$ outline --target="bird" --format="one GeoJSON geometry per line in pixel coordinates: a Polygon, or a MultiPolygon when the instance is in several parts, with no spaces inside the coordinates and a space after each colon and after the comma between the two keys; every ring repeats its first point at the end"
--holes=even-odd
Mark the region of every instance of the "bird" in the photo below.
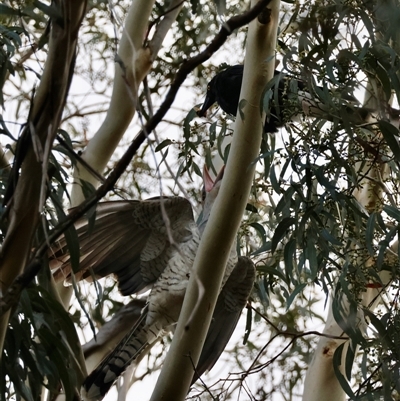
{"type": "MultiPolygon", "coordinates": [[[[364,107],[360,107],[357,99],[352,95],[344,91],[337,93],[329,91],[335,101],[328,105],[309,93],[306,82],[294,78],[278,70],[274,70],[274,79],[267,85],[273,90],[269,94],[270,106],[266,116],[263,129],[265,133],[275,133],[287,120],[296,121],[301,114],[313,117],[320,117],[333,122],[336,114],[351,122],[358,124],[365,123],[373,111],[364,107]],[[332,110],[337,110],[332,115],[332,110]]],[[[233,65],[223,70],[214,76],[207,85],[206,97],[201,108],[197,112],[198,117],[204,117],[211,106],[216,103],[229,115],[236,116],[238,107],[244,69],[244,65],[233,65]]],[[[315,91],[321,94],[326,92],[327,88],[316,86],[315,91]]]]}
{"type": "MultiPolygon", "coordinates": [[[[120,292],[124,295],[135,294],[150,288],[147,302],[134,326],[117,345],[86,378],[82,386],[81,394],[83,399],[93,401],[102,399],[119,376],[163,335],[175,329],[199,243],[210,215],[211,209],[220,189],[224,168],[213,181],[206,167],[203,171],[205,194],[201,216],[196,224],[190,202],[182,197],[159,197],[141,201],[116,201],[102,202],[97,206],[94,224],[82,218],[76,225],[80,246],[80,264],[75,279],[91,279],[112,274],[116,276],[120,292]]],[[[236,245],[232,245],[212,321],[198,365],[194,370],[193,383],[203,373],[212,367],[224,349],[249,298],[255,278],[255,267],[251,259],[237,255],[236,245]]],[[[72,270],[66,239],[62,238],[53,249],[51,265],[55,280],[72,281],[72,270]]]]}
{"type": "MultiPolygon", "coordinates": [[[[206,97],[201,108],[197,113],[199,117],[204,117],[207,111],[216,101],[222,109],[228,114],[235,116],[237,112],[241,87],[242,84],[244,65],[235,65],[227,68],[215,75],[207,85],[206,97]]],[[[289,78],[289,76],[275,69],[274,74],[274,81],[278,83],[273,90],[271,108],[265,119],[264,132],[269,133],[278,132],[277,128],[284,126],[284,107],[292,97],[297,97],[298,91],[304,90],[306,86],[304,82],[299,80],[289,78]]]]}

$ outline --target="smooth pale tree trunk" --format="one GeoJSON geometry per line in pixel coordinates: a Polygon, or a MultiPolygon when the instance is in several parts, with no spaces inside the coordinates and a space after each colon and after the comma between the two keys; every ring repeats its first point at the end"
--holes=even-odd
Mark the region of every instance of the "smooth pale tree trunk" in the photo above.
{"type": "Polygon", "coordinates": [[[235,129],[230,154],[220,192],[212,211],[197,253],[178,324],[168,353],[155,389],[151,397],[151,401],[170,400],[184,400],[193,376],[193,364],[196,365],[203,345],[220,287],[223,274],[232,244],[236,236],[250,192],[255,166],[255,160],[259,153],[262,133],[262,124],[265,113],[259,107],[263,89],[268,81],[272,79],[275,62],[275,47],[280,1],[274,0],[268,6],[271,10],[271,18],[269,23],[261,24],[257,19],[250,23],[247,40],[245,64],[242,88],[240,98],[246,101],[243,111],[245,116],[242,120],[239,112],[235,124],[235,129]]]}
{"type": "MultiPolygon", "coordinates": [[[[133,0],[127,16],[118,51],[117,60],[115,67],[114,84],[110,104],[105,119],[99,129],[89,143],[83,155],[83,159],[96,171],[101,174],[131,122],[136,110],[138,98],[138,89],[141,83],[150,70],[151,66],[159,51],[167,33],[182,7],[182,1],[172,0],[169,7],[174,10],[167,14],[157,27],[153,38],[147,47],[143,47],[143,39],[146,34],[151,13],[155,0],[133,0]]],[[[83,180],[95,186],[99,184],[97,178],[81,165],[75,171],[75,181],[78,185],[74,186],[72,194],[72,206],[76,206],[84,199],[78,182],[83,180]]]]}

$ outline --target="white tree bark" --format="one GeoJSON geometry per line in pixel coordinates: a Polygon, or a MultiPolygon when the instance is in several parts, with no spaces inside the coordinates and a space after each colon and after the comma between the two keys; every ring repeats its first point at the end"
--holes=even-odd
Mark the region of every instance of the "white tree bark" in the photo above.
{"type": "Polygon", "coordinates": [[[243,82],[240,97],[247,102],[243,109],[244,116],[243,120],[238,111],[231,150],[220,192],[205,230],[194,264],[194,270],[191,275],[178,325],[170,348],[151,400],[184,400],[188,390],[193,374],[192,364],[196,365],[201,351],[221,284],[223,274],[232,244],[236,236],[249,195],[255,167],[254,162],[259,153],[264,113],[259,107],[264,85],[273,77],[276,36],[280,4],[279,0],[273,0],[269,5],[271,12],[271,21],[267,24],[262,24],[255,19],[249,26],[243,82]]]}
{"type": "MultiPolygon", "coordinates": [[[[160,23],[148,47],[143,47],[143,40],[146,34],[151,13],[155,0],[134,0],[130,8],[126,20],[118,51],[118,59],[115,66],[114,86],[110,103],[105,119],[99,129],[89,143],[82,158],[95,170],[101,174],[133,118],[137,104],[139,86],[149,71],[168,31],[175,20],[183,4],[180,0],[171,0],[170,5],[171,10],[160,23]]],[[[75,172],[75,183],[79,183],[81,179],[97,186],[99,181],[88,171],[81,166],[75,172]]],[[[74,186],[72,193],[72,207],[78,204],[84,199],[79,184],[74,186]]]]}

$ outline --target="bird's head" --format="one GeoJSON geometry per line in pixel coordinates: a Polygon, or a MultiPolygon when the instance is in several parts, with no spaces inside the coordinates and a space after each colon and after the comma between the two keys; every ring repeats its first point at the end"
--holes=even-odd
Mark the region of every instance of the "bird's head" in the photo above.
{"type": "Polygon", "coordinates": [[[205,117],[207,113],[207,110],[217,101],[216,86],[216,80],[218,79],[218,75],[217,75],[208,83],[207,88],[206,97],[204,102],[200,110],[197,111],[197,115],[200,117],[205,117]]]}

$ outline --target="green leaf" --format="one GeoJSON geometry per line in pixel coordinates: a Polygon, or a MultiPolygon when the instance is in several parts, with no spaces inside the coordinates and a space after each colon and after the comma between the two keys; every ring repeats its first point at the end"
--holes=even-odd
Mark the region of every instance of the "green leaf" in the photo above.
{"type": "Polygon", "coordinates": [[[332,302],[332,313],[337,323],[341,328],[352,340],[356,344],[366,344],[359,327],[358,310],[358,306],[356,302],[352,297],[352,294],[349,288],[349,284],[346,278],[345,269],[341,275],[340,274],[339,281],[340,285],[337,286],[335,295],[332,302]]]}
{"type": "Polygon", "coordinates": [[[201,177],[202,176],[202,172],[197,163],[193,162],[192,167],[194,171],[197,175],[201,177]]]}
{"type": "Polygon", "coordinates": [[[281,172],[279,178],[280,181],[284,181],[284,177],[286,173],[288,167],[289,167],[291,159],[289,157],[285,162],[281,168],[281,172]]]}
{"type": "Polygon", "coordinates": [[[262,240],[263,243],[267,242],[266,241],[266,235],[265,228],[260,224],[256,222],[255,222],[248,224],[256,230],[262,240]]]}
{"type": "Polygon", "coordinates": [[[197,113],[195,109],[193,108],[192,108],[187,115],[184,120],[183,129],[184,127],[184,136],[186,140],[189,140],[190,136],[191,136],[190,123],[196,116],[197,118],[197,113]]]}
{"type": "Polygon", "coordinates": [[[394,226],[396,227],[392,227],[386,235],[384,239],[379,242],[379,251],[377,259],[377,266],[380,268],[383,264],[384,258],[386,254],[387,250],[387,249],[390,245],[390,242],[394,239],[398,232],[398,226],[394,226]]]}
{"type": "Polygon", "coordinates": [[[305,283],[303,283],[296,286],[293,292],[292,292],[287,300],[286,310],[288,310],[290,307],[296,296],[305,288],[307,284],[305,283]]]}
{"type": "Polygon", "coordinates": [[[87,199],[92,195],[95,193],[96,189],[93,184],[87,181],[81,179],[81,188],[85,199],[87,199]]]}
{"type": "Polygon", "coordinates": [[[399,222],[400,222],[400,210],[397,208],[393,206],[389,205],[384,205],[383,208],[384,211],[391,217],[399,222]]]}
{"type": "Polygon", "coordinates": [[[352,376],[351,375],[352,368],[354,363],[355,354],[354,349],[357,347],[352,345],[351,343],[347,349],[345,361],[345,370],[346,376],[348,380],[351,380],[352,376]]]}
{"type": "Polygon", "coordinates": [[[374,240],[374,236],[376,220],[376,213],[374,212],[373,211],[368,219],[366,227],[366,242],[367,250],[372,257],[375,253],[373,241],[374,240]]]}
{"type": "Polygon", "coordinates": [[[335,374],[342,388],[350,398],[351,399],[355,399],[355,396],[348,382],[341,372],[340,367],[342,363],[342,355],[344,348],[345,344],[341,344],[335,351],[332,362],[333,364],[335,374]]]}
{"type": "Polygon", "coordinates": [[[323,167],[321,167],[317,169],[315,173],[315,176],[320,184],[331,192],[336,190],[336,186],[335,182],[331,181],[329,181],[326,177],[325,171],[323,167]]]}
{"type": "Polygon", "coordinates": [[[311,277],[309,277],[313,280],[317,277],[318,271],[318,263],[316,250],[315,243],[314,239],[312,237],[308,237],[307,243],[306,254],[307,258],[309,262],[309,266],[311,271],[311,277]]]}
{"type": "Polygon", "coordinates": [[[387,144],[393,153],[394,156],[397,161],[400,161],[400,147],[398,142],[399,130],[391,124],[389,122],[382,120],[381,119],[378,123],[379,128],[387,144]]]}
{"type": "Polygon", "coordinates": [[[359,14],[360,15],[365,27],[368,31],[368,34],[369,38],[374,38],[375,36],[375,29],[374,25],[372,21],[368,15],[364,10],[363,8],[358,8],[357,10],[359,14]]]}
{"type": "Polygon", "coordinates": [[[285,282],[287,282],[287,278],[285,277],[283,273],[274,267],[265,265],[260,265],[262,266],[257,266],[257,271],[264,274],[269,274],[277,276],[285,282]]]}
{"type": "Polygon", "coordinates": [[[271,165],[270,172],[270,180],[272,187],[277,194],[281,193],[281,189],[280,188],[279,183],[276,176],[275,167],[274,165],[271,165]]]}
{"type": "Polygon", "coordinates": [[[386,70],[378,64],[375,64],[374,68],[376,75],[380,82],[382,86],[384,92],[387,99],[389,99],[391,95],[391,83],[388,75],[386,70]]]}
{"type": "MultiPolygon", "coordinates": [[[[67,243],[68,251],[70,255],[70,261],[72,269],[75,273],[79,271],[80,252],[79,241],[77,233],[74,225],[70,226],[64,233],[65,238],[67,243]]],[[[62,207],[58,202],[58,201],[52,193],[50,195],[53,201],[57,215],[59,221],[64,221],[67,217],[62,207]]]]}
{"type": "Polygon", "coordinates": [[[287,217],[282,220],[277,227],[274,233],[274,235],[271,242],[271,252],[274,253],[278,244],[286,235],[289,228],[297,222],[294,218],[287,217]]]}
{"type": "Polygon", "coordinates": [[[277,205],[275,210],[275,214],[279,214],[280,213],[285,209],[286,213],[288,212],[292,201],[294,192],[295,192],[295,188],[291,186],[283,194],[277,205]]]}
{"type": "Polygon", "coordinates": [[[160,143],[155,149],[155,152],[159,152],[161,150],[165,147],[173,143],[173,141],[169,139],[166,139],[160,143]]]}
{"type": "Polygon", "coordinates": [[[217,145],[218,153],[222,160],[224,157],[225,146],[223,149],[223,147],[225,144],[225,134],[222,133],[223,130],[226,131],[226,124],[224,123],[217,138],[217,145]]]}
{"type": "Polygon", "coordinates": [[[248,211],[254,213],[258,213],[258,209],[253,205],[249,203],[247,203],[246,206],[246,211],[248,211]]]}
{"type": "Polygon", "coordinates": [[[56,22],[63,28],[64,28],[64,21],[61,9],[55,5],[57,4],[52,2],[50,6],[38,0],[34,0],[33,3],[36,7],[51,18],[56,22]]]}
{"type": "Polygon", "coordinates": [[[328,232],[326,228],[324,228],[323,230],[322,228],[321,234],[323,238],[334,245],[339,246],[343,245],[342,244],[337,238],[333,236],[328,232]]]}
{"type": "Polygon", "coordinates": [[[225,148],[223,158],[225,165],[227,162],[231,146],[231,144],[228,144],[225,148]]]}
{"type": "Polygon", "coordinates": [[[388,337],[388,332],[386,327],[378,317],[372,312],[368,309],[367,308],[363,308],[364,313],[368,318],[379,334],[381,343],[386,349],[390,349],[390,342],[387,341],[388,337]]]}
{"type": "Polygon", "coordinates": [[[210,145],[211,147],[213,143],[216,139],[216,130],[217,122],[215,122],[211,124],[209,128],[209,135],[210,145]]]}
{"type": "Polygon", "coordinates": [[[288,241],[284,248],[284,264],[287,277],[291,280],[293,276],[294,265],[294,261],[296,253],[296,240],[293,238],[288,241]]]}

